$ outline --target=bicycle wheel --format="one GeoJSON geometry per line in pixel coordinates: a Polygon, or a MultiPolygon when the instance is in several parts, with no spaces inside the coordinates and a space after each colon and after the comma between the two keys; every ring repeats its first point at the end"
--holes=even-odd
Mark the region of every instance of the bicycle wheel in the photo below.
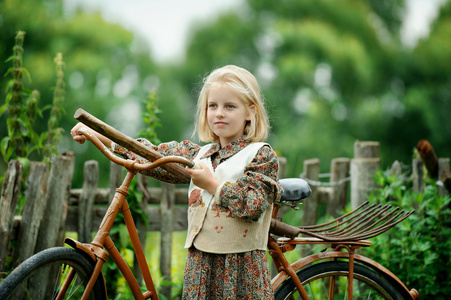
{"type": "MultiPolygon", "coordinates": [[[[349,266],[348,262],[333,261],[315,264],[303,269],[299,270],[297,274],[305,289],[310,299],[347,299],[348,295],[348,282],[349,266]]],[[[376,272],[369,268],[359,264],[354,264],[353,299],[404,299],[398,288],[376,272]]],[[[275,292],[275,300],[292,299],[302,299],[299,294],[292,280],[288,278],[275,292]]]]}
{"type": "MultiPolygon", "coordinates": [[[[30,257],[9,274],[0,284],[0,299],[55,299],[71,269],[75,270],[75,275],[71,282],[63,299],[80,299],[94,268],[94,263],[85,257],[85,255],[73,249],[59,247],[55,247],[40,252],[30,257]]],[[[90,299],[106,299],[103,276],[99,276],[90,295],[90,299]]]]}

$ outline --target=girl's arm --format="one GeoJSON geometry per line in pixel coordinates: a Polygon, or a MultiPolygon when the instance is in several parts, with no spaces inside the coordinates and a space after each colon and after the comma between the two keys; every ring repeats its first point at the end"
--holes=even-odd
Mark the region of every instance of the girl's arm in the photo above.
{"type": "MultiPolygon", "coordinates": [[[[138,138],[137,141],[165,156],[173,155],[178,156],[182,156],[189,159],[193,159],[196,155],[200,148],[200,146],[189,141],[164,143],[157,146],[153,145],[150,141],[142,138],[138,138]]],[[[110,139],[87,127],[82,123],[77,123],[71,130],[71,134],[74,140],[81,144],[85,143],[86,137],[83,135],[79,135],[77,130],[81,127],[85,127],[89,130],[107,147],[117,154],[118,154],[127,159],[135,160],[138,162],[143,164],[148,163],[148,160],[111,141],[110,139]]],[[[156,179],[172,183],[180,183],[180,179],[162,168],[157,168],[153,170],[142,172],[142,174],[156,178],[156,179]]]]}
{"type": "Polygon", "coordinates": [[[258,152],[253,160],[245,169],[244,176],[238,179],[235,183],[225,182],[216,193],[216,203],[221,206],[229,209],[234,217],[242,218],[247,221],[256,221],[269,206],[279,201],[283,190],[278,181],[278,160],[277,156],[270,146],[264,146],[258,152]]]}
{"type": "MultiPolygon", "coordinates": [[[[146,139],[142,138],[138,138],[137,141],[159,153],[164,156],[181,156],[191,160],[196,156],[201,147],[198,145],[189,141],[176,142],[174,141],[166,143],[163,143],[157,146],[152,144],[151,142],[146,139]]],[[[141,172],[143,175],[150,176],[159,180],[172,183],[181,183],[179,178],[160,167],[155,169],[141,172]]],[[[143,164],[148,163],[148,160],[113,142],[111,147],[112,151],[122,156],[127,159],[135,160],[138,162],[143,164]]]]}

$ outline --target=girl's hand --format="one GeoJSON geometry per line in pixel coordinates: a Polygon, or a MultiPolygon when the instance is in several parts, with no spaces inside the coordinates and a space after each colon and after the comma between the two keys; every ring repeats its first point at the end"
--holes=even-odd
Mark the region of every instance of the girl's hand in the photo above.
{"type": "Polygon", "coordinates": [[[73,138],[73,140],[81,144],[85,142],[87,138],[83,135],[82,134],[78,134],[78,129],[84,127],[97,137],[106,147],[110,147],[112,142],[109,138],[106,137],[91,129],[82,123],[79,122],[72,128],[70,132],[73,138]]]}
{"type": "Polygon", "coordinates": [[[194,184],[199,187],[206,190],[211,194],[213,195],[215,194],[217,189],[220,185],[220,183],[213,175],[209,169],[206,165],[202,163],[198,163],[198,164],[200,168],[196,169],[186,167],[187,172],[189,173],[194,184]]]}
{"type": "Polygon", "coordinates": [[[83,123],[79,122],[71,129],[70,133],[72,136],[74,141],[78,142],[78,143],[82,144],[85,142],[86,138],[84,135],[78,133],[78,129],[82,127],[84,127],[88,129],[83,123]]]}

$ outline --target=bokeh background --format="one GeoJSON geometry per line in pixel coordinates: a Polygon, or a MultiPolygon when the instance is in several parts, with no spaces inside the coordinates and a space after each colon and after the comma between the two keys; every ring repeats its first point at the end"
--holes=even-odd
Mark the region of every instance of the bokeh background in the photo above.
{"type": "MultiPolygon", "coordinates": [[[[70,140],[69,130],[76,122],[73,115],[77,108],[82,108],[134,138],[144,125],[141,116],[144,109],[144,101],[154,89],[157,95],[161,127],[157,128],[158,138],[162,141],[192,139],[195,105],[202,78],[214,68],[227,64],[235,64],[247,68],[257,76],[268,105],[272,128],[269,141],[280,154],[288,159],[287,176],[299,176],[304,159],[321,158],[321,167],[326,172],[333,157],[353,157],[353,145],[356,140],[379,141],[381,145],[382,168],[389,167],[395,159],[406,165],[410,165],[414,147],[420,139],[429,139],[439,157],[450,157],[451,125],[449,117],[451,109],[451,2],[443,0],[426,1],[416,0],[287,0],[281,1],[259,0],[198,1],[90,0],[1,0],[0,8],[0,90],[5,91],[7,80],[4,76],[11,64],[5,60],[11,56],[16,32],[22,30],[26,32],[24,47],[24,67],[28,69],[31,79],[23,80],[27,89],[38,89],[41,94],[41,107],[51,103],[55,76],[54,56],[59,52],[63,54],[66,88],[63,117],[59,125],[65,130],[59,150],[76,152],[78,164],[90,159],[100,160],[102,172],[108,173],[107,162],[89,144],[79,145],[70,140]]],[[[6,136],[6,111],[0,118],[0,136],[6,136]]],[[[49,111],[45,111],[37,124],[44,130],[49,111]]],[[[76,170],[74,185],[81,185],[81,167],[76,170]]],[[[0,172],[4,173],[6,163],[0,162],[0,172]]]]}
{"type": "MultiPolygon", "coordinates": [[[[287,177],[297,177],[302,171],[304,159],[320,158],[322,174],[329,172],[330,160],[339,157],[353,158],[354,141],[380,141],[382,170],[388,169],[397,159],[408,173],[418,140],[429,139],[438,157],[451,157],[451,1],[443,0],[143,0],[0,0],[0,147],[2,151],[8,136],[7,122],[9,111],[2,111],[11,91],[11,59],[16,35],[19,30],[26,32],[22,64],[28,70],[23,79],[25,90],[39,90],[42,113],[35,122],[35,132],[45,134],[51,113],[46,107],[52,104],[57,75],[54,59],[58,52],[62,54],[65,87],[64,102],[60,104],[62,136],[58,152],[76,152],[76,161],[73,188],[82,188],[84,161],[95,159],[100,163],[100,187],[109,187],[109,161],[89,143],[80,145],[72,141],[69,131],[77,122],[73,117],[76,110],[82,108],[128,135],[136,138],[147,125],[143,117],[150,94],[155,99],[160,126],[155,128],[159,141],[192,139],[195,106],[203,77],[213,69],[229,63],[247,68],[257,76],[267,103],[272,129],[269,141],[280,155],[287,158],[287,177]]],[[[392,200],[402,196],[399,206],[407,208],[417,203],[429,218],[412,217],[374,244],[369,256],[382,263],[392,260],[388,266],[410,286],[421,288],[419,293],[430,299],[445,299],[449,292],[449,243],[448,199],[429,193],[416,197],[406,192],[405,182],[390,181],[380,189],[380,198],[392,200]]],[[[174,232],[172,264],[174,290],[181,291],[186,250],[182,249],[186,232],[174,232]]],[[[152,274],[158,274],[160,232],[149,232],[145,252],[149,257],[152,274]]],[[[0,159],[0,182],[6,172],[6,162],[0,159]]],[[[42,155],[35,150],[27,159],[40,160],[42,155]]],[[[124,284],[117,284],[117,293],[128,294],[124,284]]],[[[133,260],[133,250],[127,249],[127,259],[133,260]]],[[[158,286],[163,278],[155,277],[158,286]]]]}

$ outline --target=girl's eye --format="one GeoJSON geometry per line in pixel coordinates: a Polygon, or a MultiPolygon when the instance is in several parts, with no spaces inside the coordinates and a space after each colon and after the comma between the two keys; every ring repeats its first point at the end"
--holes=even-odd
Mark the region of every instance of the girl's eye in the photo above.
{"type": "Polygon", "coordinates": [[[215,104],[208,104],[208,108],[214,108],[218,105],[215,104]]]}
{"type": "Polygon", "coordinates": [[[234,108],[234,105],[227,105],[226,107],[232,109],[230,108],[234,108]]]}

